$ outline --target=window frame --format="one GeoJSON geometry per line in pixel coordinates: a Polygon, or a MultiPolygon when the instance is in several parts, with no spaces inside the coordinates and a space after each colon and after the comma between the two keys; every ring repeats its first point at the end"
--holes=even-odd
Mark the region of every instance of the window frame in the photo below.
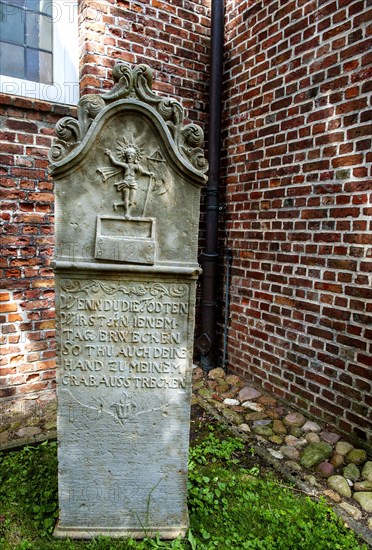
{"type": "Polygon", "coordinates": [[[49,0],[52,7],[53,43],[52,51],[53,55],[53,84],[48,84],[22,79],[0,74],[0,93],[18,96],[26,98],[43,100],[47,102],[76,105],[79,98],[79,55],[78,32],[78,0],[49,0]]]}

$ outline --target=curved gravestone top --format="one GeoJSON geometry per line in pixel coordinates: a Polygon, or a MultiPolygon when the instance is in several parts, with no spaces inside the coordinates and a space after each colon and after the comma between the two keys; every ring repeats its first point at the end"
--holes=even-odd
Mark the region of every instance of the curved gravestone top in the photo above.
{"type": "Polygon", "coordinates": [[[50,171],[56,184],[56,242],[55,269],[83,266],[87,269],[126,269],[191,272],[197,269],[197,236],[199,217],[200,188],[206,183],[207,164],[201,145],[204,137],[202,129],[194,124],[184,124],[183,108],[176,100],[159,96],[152,91],[152,71],[147,65],[140,65],[132,69],[127,63],[119,63],[113,68],[114,87],[104,95],[85,95],[78,103],[78,120],[66,116],[55,125],[58,139],[50,151],[50,171]]]}

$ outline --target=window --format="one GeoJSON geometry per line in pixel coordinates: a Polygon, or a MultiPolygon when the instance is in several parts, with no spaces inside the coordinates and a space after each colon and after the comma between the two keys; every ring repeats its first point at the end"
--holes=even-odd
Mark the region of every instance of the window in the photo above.
{"type": "Polygon", "coordinates": [[[73,104],[77,103],[79,93],[78,80],[78,47],[77,0],[0,0],[0,91],[4,93],[62,103],[73,104]]]}

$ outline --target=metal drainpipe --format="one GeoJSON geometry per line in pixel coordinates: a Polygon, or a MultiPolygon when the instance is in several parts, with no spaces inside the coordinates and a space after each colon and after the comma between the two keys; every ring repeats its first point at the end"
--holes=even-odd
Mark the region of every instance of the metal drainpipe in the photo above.
{"type": "Polygon", "coordinates": [[[223,49],[224,41],[224,0],[212,0],[211,29],[211,65],[209,103],[209,129],[208,148],[209,170],[206,197],[206,224],[205,249],[201,256],[201,264],[203,269],[202,284],[201,313],[201,323],[202,333],[197,342],[197,346],[201,354],[201,365],[204,371],[208,372],[217,366],[216,335],[217,313],[217,305],[216,301],[217,287],[218,239],[219,197],[220,167],[220,158],[222,95],[223,49]]]}
{"type": "Polygon", "coordinates": [[[228,361],[227,356],[227,349],[228,327],[229,316],[230,296],[230,281],[231,275],[230,275],[233,258],[233,252],[229,248],[226,252],[226,271],[225,294],[225,309],[224,324],[223,347],[223,353],[222,362],[223,368],[227,368],[228,361]]]}

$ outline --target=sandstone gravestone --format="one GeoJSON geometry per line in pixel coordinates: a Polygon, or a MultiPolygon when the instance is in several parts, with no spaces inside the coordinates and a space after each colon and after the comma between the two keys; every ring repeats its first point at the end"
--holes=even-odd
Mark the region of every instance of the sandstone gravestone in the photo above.
{"type": "Polygon", "coordinates": [[[59,139],[51,150],[50,157],[56,195],[56,247],[55,260],[58,349],[57,390],[58,397],[59,487],[60,518],[54,535],[62,537],[89,538],[98,535],[142,537],[159,533],[162,538],[173,538],[185,533],[188,523],[186,491],[195,295],[196,282],[199,272],[197,261],[197,242],[200,189],[204,185],[207,166],[200,146],[203,140],[202,130],[194,124],[183,125],[183,109],[176,100],[160,97],[152,91],[152,72],[144,65],[133,68],[121,62],[113,70],[115,86],[104,96],[88,95],[79,100],[78,120],[66,117],[55,126],[59,139]]]}

